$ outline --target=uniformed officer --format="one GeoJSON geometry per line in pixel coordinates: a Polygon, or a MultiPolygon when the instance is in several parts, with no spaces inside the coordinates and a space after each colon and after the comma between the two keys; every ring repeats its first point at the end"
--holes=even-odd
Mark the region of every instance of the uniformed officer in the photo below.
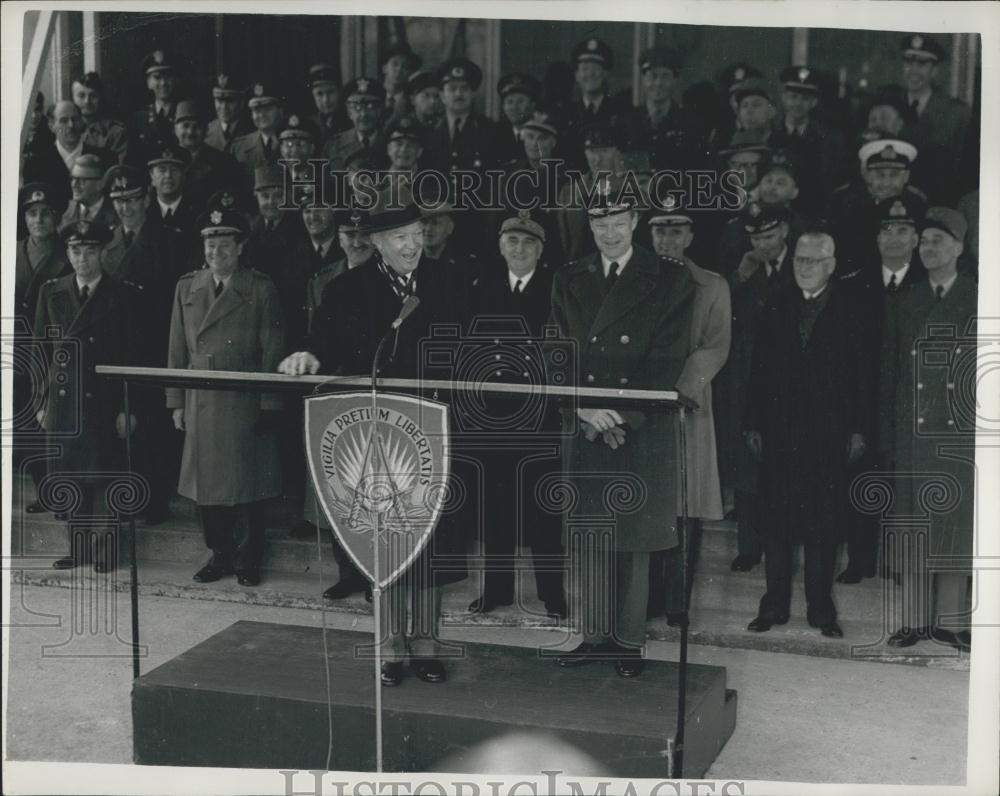
{"type": "Polygon", "coordinates": [[[697,169],[703,166],[706,154],[704,144],[698,142],[692,131],[688,114],[673,95],[674,87],[682,66],[680,55],[670,48],[656,47],[644,51],[638,58],[643,95],[643,105],[633,109],[625,116],[624,123],[627,150],[647,153],[653,170],[672,169],[697,169]]]}
{"type": "Polygon", "coordinates": [[[320,141],[320,131],[308,117],[292,112],[288,117],[278,137],[279,141],[280,156],[282,160],[291,161],[285,166],[290,168],[289,179],[300,184],[310,182],[315,186],[317,180],[323,181],[324,175],[318,165],[316,173],[307,161],[316,158],[320,141]]]}
{"type": "Polygon", "coordinates": [[[406,92],[414,117],[426,135],[440,125],[444,114],[444,109],[441,99],[441,88],[436,72],[422,70],[412,74],[407,82],[406,92]]]}
{"type": "MultiPolygon", "coordinates": [[[[145,173],[129,165],[113,167],[106,176],[109,196],[120,221],[102,255],[102,266],[108,274],[142,287],[140,308],[136,315],[142,345],[136,352],[137,363],[150,367],[165,367],[167,362],[171,310],[176,283],[193,258],[189,237],[174,227],[158,222],[148,204],[148,183],[145,173]]],[[[159,524],[170,518],[168,503],[175,491],[180,458],[180,441],[163,403],[163,388],[155,385],[136,385],[130,392],[136,412],[141,420],[134,442],[136,470],[146,478],[149,486],[149,500],[142,516],[148,526],[159,524]]]]}
{"type": "Polygon", "coordinates": [[[254,172],[259,166],[274,165],[280,156],[278,141],[278,136],[284,117],[284,100],[276,87],[266,82],[254,82],[251,87],[248,104],[255,132],[238,137],[231,143],[231,154],[245,168],[247,185],[252,185],[254,172]]]}
{"type": "Polygon", "coordinates": [[[558,111],[563,119],[563,128],[572,133],[573,138],[564,142],[568,168],[584,168],[585,161],[580,133],[585,127],[596,122],[603,122],[614,125],[620,123],[621,119],[629,110],[628,104],[610,95],[609,77],[614,65],[614,54],[612,48],[600,39],[591,38],[574,45],[570,60],[574,67],[574,78],[580,96],[558,111]]]}
{"type": "Polygon", "coordinates": [[[150,204],[152,218],[166,226],[171,226],[180,231],[189,239],[194,235],[196,221],[203,206],[199,206],[198,199],[190,194],[185,178],[187,169],[191,162],[191,154],[186,150],[175,143],[165,145],[152,155],[147,162],[154,199],[150,204]]]}
{"type": "Polygon", "coordinates": [[[60,227],[79,220],[94,221],[112,228],[118,225],[118,219],[110,201],[106,201],[105,182],[105,173],[107,166],[98,155],[86,154],[77,158],[70,172],[70,182],[72,198],[63,216],[60,227]]]}
{"type": "Polygon", "coordinates": [[[252,128],[245,114],[246,88],[237,85],[228,74],[218,73],[212,91],[215,116],[208,124],[205,136],[205,143],[221,151],[231,152],[232,144],[237,138],[252,132],[252,128]]]}
{"type": "Polygon", "coordinates": [[[722,272],[730,284],[733,317],[732,346],[729,358],[718,379],[716,424],[719,442],[720,476],[723,487],[733,490],[737,516],[738,554],[731,563],[732,571],[748,571],[761,561],[761,552],[757,463],[745,445],[742,436],[747,386],[751,377],[755,331],[764,307],[774,294],[791,287],[793,279],[791,262],[793,250],[788,244],[789,228],[787,211],[777,206],[768,207],[751,202],[741,214],[741,222],[749,236],[750,246],[734,269],[731,264],[722,272]]]}
{"type": "Polygon", "coordinates": [[[153,94],[154,101],[138,110],[134,115],[130,128],[135,151],[129,153],[130,159],[138,165],[146,163],[151,154],[166,144],[174,142],[173,128],[176,105],[175,91],[177,87],[176,66],[170,55],[162,49],[157,49],[146,56],[141,64],[149,91],[153,94]]]}
{"type": "Polygon", "coordinates": [[[886,640],[890,647],[907,648],[926,638],[965,651],[970,651],[970,566],[961,564],[972,556],[975,497],[975,432],[976,382],[972,377],[963,386],[954,376],[976,357],[974,322],[977,310],[977,286],[971,278],[956,270],[967,228],[963,216],[951,208],[933,207],[928,209],[921,228],[919,251],[929,277],[902,295],[888,316],[881,368],[880,403],[880,445],[893,471],[901,475],[893,480],[893,511],[896,516],[930,515],[925,545],[918,538],[900,539],[887,554],[903,576],[900,627],[886,640]],[[944,478],[961,498],[928,511],[927,491],[933,486],[940,488],[944,478]],[[950,558],[954,563],[946,570],[932,571],[933,559],[950,558]]]}
{"type": "Polygon", "coordinates": [[[767,81],[762,78],[748,78],[733,85],[730,89],[730,96],[735,108],[737,126],[739,130],[756,134],[760,137],[762,143],[768,144],[773,130],[773,123],[777,113],[767,81]]]}
{"type": "Polygon", "coordinates": [[[536,78],[520,72],[512,72],[502,76],[497,83],[497,91],[501,101],[501,127],[504,131],[500,136],[500,162],[521,159],[524,151],[520,133],[523,124],[533,117],[537,108],[541,87],[536,78]]]}
{"type": "Polygon", "coordinates": [[[934,84],[939,72],[941,62],[947,60],[947,53],[937,40],[925,34],[916,33],[904,36],[901,41],[902,68],[904,87],[903,98],[910,112],[902,136],[914,142],[921,152],[920,167],[926,174],[926,182],[921,185],[933,201],[950,204],[956,201],[959,195],[954,177],[963,154],[971,114],[967,105],[960,100],[945,96],[934,84]]]}
{"type": "MultiPolygon", "coordinates": [[[[42,285],[71,271],[64,245],[57,231],[61,208],[49,188],[44,183],[30,183],[23,186],[19,194],[19,211],[28,235],[17,243],[15,260],[14,309],[15,313],[14,345],[29,345],[39,293],[42,285]]],[[[14,372],[14,409],[12,416],[16,418],[14,441],[15,455],[20,456],[20,432],[27,436],[41,431],[35,421],[40,399],[29,369],[16,368],[14,372]]],[[[45,462],[28,454],[38,452],[26,447],[23,452],[29,456],[24,466],[38,489],[45,472],[45,462]]],[[[37,499],[25,505],[25,511],[32,514],[44,512],[44,508],[37,499]]]]}
{"type": "Polygon", "coordinates": [[[307,84],[311,94],[316,111],[310,118],[320,132],[321,142],[347,128],[350,124],[341,104],[341,83],[339,71],[335,66],[327,63],[320,63],[310,66],[307,84]]]}
{"type": "MultiPolygon", "coordinates": [[[[877,245],[880,263],[866,263],[851,273],[843,274],[839,281],[851,294],[859,309],[859,315],[864,326],[865,355],[870,383],[878,383],[881,351],[887,318],[902,295],[927,278],[926,271],[915,251],[919,242],[918,227],[922,220],[923,206],[902,196],[882,203],[877,245]]],[[[847,527],[847,567],[835,578],[838,583],[854,584],[875,575],[882,518],[852,508],[847,527]]],[[[857,474],[885,469],[886,463],[878,454],[878,446],[871,445],[857,465],[857,474]]],[[[871,415],[877,415],[877,395],[872,395],[871,415]]]]}
{"type": "Polygon", "coordinates": [[[420,126],[412,116],[401,116],[390,121],[385,128],[385,134],[387,141],[387,148],[388,170],[397,174],[406,176],[410,179],[420,168],[420,163],[424,150],[424,136],[420,126]]]}
{"type": "Polygon", "coordinates": [[[285,172],[279,164],[256,168],[254,178],[254,190],[258,211],[251,223],[249,235],[241,257],[247,266],[274,277],[306,234],[301,215],[284,202],[285,192],[285,172]]]}
{"type": "Polygon", "coordinates": [[[41,288],[34,320],[34,336],[38,339],[51,339],[53,329],[59,333],[46,353],[52,354],[47,366],[44,407],[38,411],[37,419],[61,454],[49,462],[50,477],[64,478],[73,484],[81,500],[70,515],[68,555],[53,562],[55,569],[73,569],[92,557],[95,572],[110,572],[117,565],[117,523],[99,490],[109,485],[101,481],[101,474],[121,468],[126,422],[135,428],[135,416],[125,417],[119,386],[95,374],[95,365],[134,365],[136,289],[103,272],[100,259],[101,249],[111,239],[111,230],[98,222],[80,221],[63,228],[61,234],[74,273],[46,282],[41,288]],[[73,514],[101,518],[108,525],[79,534],[72,525],[73,514]]]}
{"type": "Polygon", "coordinates": [[[423,239],[422,261],[428,269],[439,273],[460,298],[464,306],[468,292],[475,281],[480,275],[483,266],[477,254],[464,246],[463,239],[456,234],[456,218],[452,207],[447,200],[442,200],[422,211],[421,216],[423,239]]]}
{"type": "Polygon", "coordinates": [[[99,74],[92,71],[75,78],[71,89],[74,104],[79,108],[87,127],[84,136],[84,141],[98,148],[107,150],[113,153],[117,163],[124,163],[128,153],[128,132],[121,121],[102,115],[102,105],[105,100],[104,86],[99,74]]]}
{"type": "Polygon", "coordinates": [[[864,143],[858,151],[862,181],[847,184],[836,189],[831,197],[826,215],[838,246],[838,261],[845,274],[877,259],[877,248],[875,243],[880,221],[879,203],[905,196],[912,201],[926,205],[926,197],[921,191],[909,184],[912,165],[917,158],[918,150],[912,143],[903,140],[881,138],[864,143]]]}
{"type": "Polygon", "coordinates": [[[244,188],[242,170],[230,154],[210,146],[205,142],[205,126],[196,103],[189,101],[178,102],[175,116],[174,133],[181,148],[187,151],[191,157],[184,174],[184,193],[192,202],[194,207],[204,208],[208,198],[221,190],[240,191],[244,188]]]}
{"type": "MultiPolygon", "coordinates": [[[[206,544],[213,557],[193,576],[198,583],[212,582],[235,572],[240,585],[255,586],[260,582],[260,568],[264,550],[264,518],[260,502],[282,494],[274,414],[283,407],[281,396],[243,391],[204,391],[167,388],[166,405],[172,412],[175,427],[186,433],[178,492],[196,503],[206,544]]],[[[207,269],[186,274],[177,284],[170,327],[169,368],[274,372],[285,348],[284,326],[278,294],[269,276],[238,266],[246,231],[246,220],[239,212],[212,210],[199,220],[207,269]]]]}
{"type": "MultiPolygon", "coordinates": [[[[574,515],[603,517],[595,526],[580,525],[567,516],[564,522],[564,548],[574,552],[571,566],[577,568],[580,602],[570,609],[583,631],[583,643],[558,659],[562,667],[573,667],[604,657],[613,658],[618,675],[633,678],[642,672],[650,553],[677,545],[678,480],[675,418],[671,415],[588,407],[563,414],[563,469],[575,489],[574,515]],[[606,504],[610,479],[626,479],[628,496],[614,506],[606,504]]],[[[563,339],[574,341],[580,386],[674,390],[689,351],[694,285],[691,274],[681,261],[658,257],[632,243],[639,216],[621,180],[613,180],[591,212],[590,224],[599,252],[567,265],[555,274],[552,295],[552,317],[563,339]]],[[[550,384],[567,379],[566,370],[552,355],[546,359],[550,384]]]]}
{"type": "Polygon", "coordinates": [[[741,60],[727,66],[720,72],[718,79],[718,85],[722,95],[721,107],[719,113],[719,122],[709,135],[709,144],[711,149],[717,149],[731,139],[734,133],[740,129],[737,119],[737,105],[732,90],[734,86],[748,79],[764,77],[761,71],[754,66],[741,60]]]}
{"type": "Polygon", "coordinates": [[[587,126],[582,132],[582,143],[587,164],[587,171],[579,181],[574,178],[561,188],[558,198],[559,211],[557,217],[561,243],[567,259],[573,261],[596,250],[593,236],[590,231],[585,197],[590,195],[596,181],[600,175],[616,175],[625,172],[621,149],[622,144],[620,131],[608,123],[596,122],[587,126]]]}
{"type": "Polygon", "coordinates": [[[385,148],[380,135],[379,126],[381,112],[384,106],[385,94],[382,85],[372,78],[363,77],[350,81],[345,85],[342,93],[345,99],[347,113],[352,127],[325,141],[323,156],[329,160],[332,170],[344,169],[348,159],[359,152],[363,151],[373,154],[384,152],[385,148]]]}
{"type": "Polygon", "coordinates": [[[687,596],[681,589],[683,560],[678,548],[652,554],[650,580],[650,615],[665,611],[668,625],[680,625],[686,605],[685,598],[689,601],[700,548],[702,520],[722,520],[723,512],[715,430],[712,383],[728,359],[731,340],[732,312],[729,286],[722,277],[696,265],[686,254],[694,238],[694,220],[683,204],[668,198],[663,209],[655,211],[648,220],[655,254],[684,262],[695,281],[695,295],[692,315],[691,348],[677,383],[677,391],[696,402],[699,408],[687,416],[685,429],[686,477],[688,506],[687,555],[689,571],[687,596]]]}
{"type": "MultiPolygon", "coordinates": [[[[474,454],[483,465],[486,488],[481,544],[486,563],[483,575],[481,596],[470,604],[469,611],[485,613],[514,602],[516,595],[516,557],[518,545],[531,545],[537,592],[548,616],[558,619],[566,618],[559,514],[544,508],[533,487],[559,470],[558,447],[559,422],[557,409],[534,396],[508,401],[487,396],[474,409],[465,404],[456,423],[479,438],[474,454]],[[514,449],[509,445],[513,438],[519,441],[514,449]]],[[[551,288],[554,269],[541,259],[547,233],[525,210],[504,220],[499,231],[499,250],[507,266],[486,268],[470,290],[470,319],[466,339],[489,347],[476,349],[483,362],[497,360],[484,380],[538,386],[545,377],[540,341],[551,310],[551,288]]]]}
{"type": "Polygon", "coordinates": [[[816,112],[819,101],[821,75],[812,67],[801,65],[786,68],[779,74],[783,89],[780,97],[783,113],[769,142],[772,148],[789,150],[800,163],[801,171],[799,206],[807,213],[815,214],[821,211],[829,194],[849,176],[849,163],[846,146],[841,133],[825,124],[816,112]]]}

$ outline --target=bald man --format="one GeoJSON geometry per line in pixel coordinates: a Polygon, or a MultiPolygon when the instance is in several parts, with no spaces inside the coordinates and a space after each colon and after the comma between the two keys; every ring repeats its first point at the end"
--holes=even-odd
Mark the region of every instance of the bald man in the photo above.
{"type": "Polygon", "coordinates": [[[794,550],[798,543],[804,545],[804,573],[808,623],[830,639],[843,637],[831,594],[837,546],[847,525],[850,466],[860,459],[872,435],[870,368],[866,368],[861,326],[846,291],[831,279],[837,264],[833,238],[823,233],[805,233],[798,239],[793,260],[794,283],[772,297],[764,308],[754,345],[754,361],[750,381],[744,439],[760,464],[761,528],[764,545],[767,588],[756,617],[747,628],[762,633],[789,620],[794,550]]]}

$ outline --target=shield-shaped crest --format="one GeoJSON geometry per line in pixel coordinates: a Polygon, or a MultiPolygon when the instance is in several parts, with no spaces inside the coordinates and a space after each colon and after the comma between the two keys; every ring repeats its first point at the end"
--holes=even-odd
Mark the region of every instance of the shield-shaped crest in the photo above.
{"type": "Polygon", "coordinates": [[[378,532],[379,584],[383,589],[394,582],[416,560],[430,540],[445,501],[450,467],[447,407],[441,403],[415,397],[383,393],[378,396],[378,422],[372,423],[371,393],[364,392],[309,397],[305,402],[305,433],[308,464],[318,499],[339,541],[359,570],[374,582],[376,528],[378,532]]]}

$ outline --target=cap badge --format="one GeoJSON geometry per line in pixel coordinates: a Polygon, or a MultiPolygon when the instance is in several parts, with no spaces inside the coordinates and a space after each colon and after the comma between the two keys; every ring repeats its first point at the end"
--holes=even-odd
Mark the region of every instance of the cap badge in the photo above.
{"type": "Polygon", "coordinates": [[[217,225],[221,224],[223,216],[221,211],[215,210],[210,215],[210,222],[217,225]]]}
{"type": "Polygon", "coordinates": [[[922,48],[924,44],[924,40],[922,36],[918,34],[912,37],[911,42],[912,47],[918,49],[922,48]]]}
{"type": "Polygon", "coordinates": [[[30,201],[35,202],[45,201],[45,196],[43,192],[39,190],[35,190],[31,195],[30,201]]]}
{"type": "Polygon", "coordinates": [[[759,204],[754,203],[749,206],[749,213],[752,218],[758,218],[761,214],[762,210],[759,204]]]}
{"type": "Polygon", "coordinates": [[[901,217],[906,216],[906,210],[904,206],[901,201],[896,200],[890,209],[890,216],[901,217]]]}
{"type": "Polygon", "coordinates": [[[452,74],[457,78],[461,78],[464,77],[465,71],[463,67],[457,64],[452,70],[452,74]]]}
{"type": "Polygon", "coordinates": [[[235,202],[234,196],[231,193],[227,192],[221,196],[220,201],[221,205],[226,208],[230,208],[234,206],[235,202]]]}
{"type": "Polygon", "coordinates": [[[746,70],[742,67],[738,67],[734,72],[734,76],[735,80],[740,81],[744,79],[746,75],[746,70]]]}
{"type": "Polygon", "coordinates": [[[522,221],[531,221],[531,216],[530,211],[526,210],[527,209],[523,209],[518,211],[518,218],[522,221]]]}
{"type": "Polygon", "coordinates": [[[158,64],[162,64],[164,61],[164,53],[160,50],[156,50],[153,54],[153,60],[158,64]]]}
{"type": "Polygon", "coordinates": [[[79,221],[77,225],[77,232],[81,235],[85,236],[89,233],[90,223],[87,221],[79,221]]]}
{"type": "Polygon", "coordinates": [[[798,78],[800,82],[805,82],[809,78],[810,74],[810,70],[807,68],[801,68],[798,72],[798,78]]]}
{"type": "Polygon", "coordinates": [[[897,156],[897,152],[890,144],[883,149],[881,153],[881,157],[890,160],[894,160],[897,156]]]}
{"type": "Polygon", "coordinates": [[[174,159],[174,153],[169,149],[164,149],[161,158],[166,159],[174,159]]]}
{"type": "Polygon", "coordinates": [[[599,45],[596,39],[590,39],[587,44],[587,49],[591,51],[596,51],[599,45]]]}
{"type": "Polygon", "coordinates": [[[225,74],[219,74],[217,78],[217,86],[224,89],[228,86],[229,82],[229,76],[225,74]]]}
{"type": "Polygon", "coordinates": [[[356,212],[350,216],[350,220],[352,225],[356,227],[360,227],[362,221],[362,217],[360,213],[356,212]]]}
{"type": "Polygon", "coordinates": [[[116,177],[113,184],[116,189],[120,189],[125,190],[128,186],[128,178],[124,175],[116,177]]]}
{"type": "Polygon", "coordinates": [[[300,125],[300,121],[299,117],[295,114],[294,114],[289,117],[289,123],[288,121],[290,127],[297,127],[300,125]]]}
{"type": "Polygon", "coordinates": [[[263,96],[264,92],[264,88],[262,84],[258,83],[254,85],[253,91],[255,96],[259,97],[263,96]]]}
{"type": "Polygon", "coordinates": [[[369,89],[369,81],[364,78],[357,80],[357,88],[359,92],[363,93],[367,93],[369,89]]]}
{"type": "Polygon", "coordinates": [[[664,204],[666,210],[672,210],[676,208],[678,203],[674,196],[668,195],[665,201],[665,206],[664,204]]]}

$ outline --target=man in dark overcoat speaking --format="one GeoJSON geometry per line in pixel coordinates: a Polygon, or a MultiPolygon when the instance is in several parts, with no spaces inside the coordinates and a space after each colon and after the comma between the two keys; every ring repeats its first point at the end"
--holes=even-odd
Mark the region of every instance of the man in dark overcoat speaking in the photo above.
{"type": "Polygon", "coordinates": [[[803,544],[807,620],[826,637],[842,638],[831,593],[837,546],[844,538],[849,500],[849,466],[861,459],[875,423],[869,396],[872,387],[862,342],[861,327],[848,292],[831,280],[836,264],[833,238],[823,233],[806,233],[798,239],[793,260],[795,284],[775,295],[764,309],[756,336],[745,427],[747,444],[761,464],[760,484],[767,590],[749,630],[760,633],[789,620],[793,553],[797,544],[803,544]]]}
{"type": "MultiPolygon", "coordinates": [[[[564,516],[564,540],[578,584],[571,613],[583,626],[583,643],[558,659],[562,667],[578,666],[606,656],[614,659],[617,673],[626,678],[642,673],[650,552],[672,548],[678,543],[676,418],[670,414],[583,408],[563,412],[564,434],[574,435],[564,445],[563,467],[575,500],[564,516]]],[[[591,231],[599,251],[567,265],[554,276],[551,317],[562,339],[574,343],[578,382],[583,387],[673,390],[688,355],[695,285],[683,261],[656,255],[632,243],[639,217],[620,180],[610,180],[589,214],[591,231]]],[[[549,383],[567,382],[565,370],[552,355],[547,360],[549,383]]]]}

